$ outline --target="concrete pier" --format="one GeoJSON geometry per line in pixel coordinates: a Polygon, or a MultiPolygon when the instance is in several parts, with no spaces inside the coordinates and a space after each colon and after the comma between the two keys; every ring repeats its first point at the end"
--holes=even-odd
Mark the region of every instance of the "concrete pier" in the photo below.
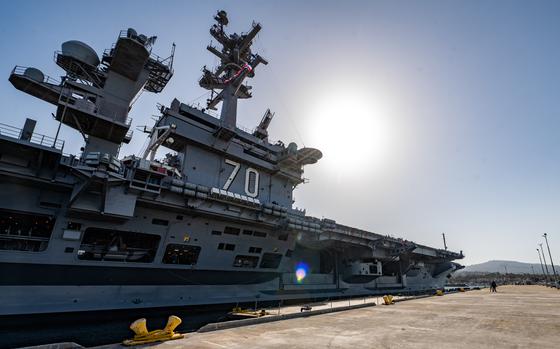
{"type": "MultiPolygon", "coordinates": [[[[498,288],[498,293],[490,293],[488,289],[406,301],[387,306],[382,305],[314,316],[233,328],[203,333],[190,333],[182,340],[171,341],[155,345],[160,349],[183,348],[328,348],[493,348],[560,348],[560,291],[542,286],[503,286],[498,288]]],[[[102,348],[119,348],[119,344],[102,348]]]]}

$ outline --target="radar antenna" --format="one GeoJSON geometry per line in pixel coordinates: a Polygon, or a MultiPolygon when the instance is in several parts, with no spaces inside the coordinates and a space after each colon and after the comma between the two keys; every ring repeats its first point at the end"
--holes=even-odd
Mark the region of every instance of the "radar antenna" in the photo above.
{"type": "Polygon", "coordinates": [[[198,84],[204,88],[212,91],[212,98],[208,99],[207,108],[215,110],[218,103],[223,102],[220,117],[223,128],[234,129],[236,125],[237,99],[251,98],[251,86],[243,84],[244,79],[254,77],[256,65],[269,63],[264,58],[251,52],[251,47],[253,40],[262,27],[259,23],[253,23],[251,29],[248,33],[236,34],[238,33],[229,34],[225,33],[224,28],[229,22],[226,12],[222,10],[217,12],[214,18],[218,22],[210,28],[210,33],[222,46],[221,50],[211,45],[207,46],[208,50],[220,59],[220,64],[213,72],[203,67],[203,75],[198,84]],[[215,89],[221,91],[214,96],[215,89]]]}
{"type": "Polygon", "coordinates": [[[254,131],[253,135],[260,139],[267,140],[268,140],[268,128],[273,117],[274,117],[274,113],[271,112],[270,109],[267,109],[261,121],[254,131]]]}

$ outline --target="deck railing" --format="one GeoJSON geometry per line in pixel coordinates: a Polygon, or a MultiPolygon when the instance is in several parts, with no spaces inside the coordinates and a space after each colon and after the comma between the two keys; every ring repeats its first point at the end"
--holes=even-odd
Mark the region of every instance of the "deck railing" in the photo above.
{"type": "MultiPolygon", "coordinates": [[[[173,60],[173,54],[166,58],[161,57],[158,55],[152,52],[152,45],[148,43],[144,43],[144,46],[148,49],[150,53],[149,57],[154,61],[166,67],[172,72],[173,60]]],[[[107,57],[112,55],[116,46],[116,43],[112,43],[111,48],[103,50],[103,56],[107,57]]],[[[129,38],[134,39],[128,35],[128,30],[121,30],[118,35],[117,42],[119,38],[129,38]]]]}
{"type": "MultiPolygon", "coordinates": [[[[57,139],[41,134],[33,133],[27,141],[31,143],[39,145],[56,149],[62,151],[64,147],[64,140],[57,139]]],[[[0,124],[0,136],[6,136],[12,138],[18,139],[22,139],[23,129],[1,123],[0,124]]]]}
{"type": "MultiPolygon", "coordinates": [[[[25,72],[29,67],[22,66],[18,66],[16,65],[12,70],[11,74],[22,76],[25,76],[25,72]]],[[[51,77],[47,75],[43,74],[44,77],[42,81],[39,82],[41,82],[50,84],[55,85],[60,85],[60,81],[51,77]]]]}

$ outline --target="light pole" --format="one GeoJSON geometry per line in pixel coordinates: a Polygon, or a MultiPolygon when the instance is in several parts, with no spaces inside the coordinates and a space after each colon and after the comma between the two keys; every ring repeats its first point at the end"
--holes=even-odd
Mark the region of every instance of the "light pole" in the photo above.
{"type": "Polygon", "coordinates": [[[555,270],[554,264],[552,260],[551,252],[549,246],[547,237],[547,233],[544,233],[543,236],[545,239],[545,240],[547,247],[549,255],[552,268],[554,276],[554,281],[556,284],[557,280],[557,276],[558,277],[555,270]]]}
{"type": "Polygon", "coordinates": [[[542,264],[541,251],[539,251],[538,247],[537,249],[537,253],[539,256],[539,261],[541,264],[541,268],[543,271],[543,277],[544,275],[546,279],[546,275],[544,272],[544,268],[542,264]]]}
{"type": "Polygon", "coordinates": [[[547,278],[546,276],[547,282],[549,278],[550,280],[550,275],[548,269],[546,260],[544,252],[542,247],[542,243],[539,243],[540,248],[540,252],[542,253],[543,262],[545,267],[547,278]]]}
{"type": "Polygon", "coordinates": [[[536,249],[539,257],[540,265],[542,269],[542,273],[545,278],[546,279],[544,267],[542,261],[541,255],[539,250],[538,248],[536,249]]]}

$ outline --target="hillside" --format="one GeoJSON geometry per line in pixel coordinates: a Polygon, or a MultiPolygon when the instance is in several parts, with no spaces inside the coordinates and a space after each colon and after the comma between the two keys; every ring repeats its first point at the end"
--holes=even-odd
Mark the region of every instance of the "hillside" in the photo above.
{"type": "MultiPolygon", "coordinates": [[[[535,274],[542,274],[542,269],[540,264],[536,264],[526,263],[514,261],[507,261],[494,260],[482,263],[470,265],[457,272],[460,273],[475,272],[486,273],[505,273],[507,267],[507,273],[518,274],[533,274],[532,266],[535,274]]],[[[555,266],[557,273],[560,272],[560,266],[556,265],[555,266]]],[[[552,269],[550,263],[548,266],[549,273],[552,273],[552,269]]]]}

